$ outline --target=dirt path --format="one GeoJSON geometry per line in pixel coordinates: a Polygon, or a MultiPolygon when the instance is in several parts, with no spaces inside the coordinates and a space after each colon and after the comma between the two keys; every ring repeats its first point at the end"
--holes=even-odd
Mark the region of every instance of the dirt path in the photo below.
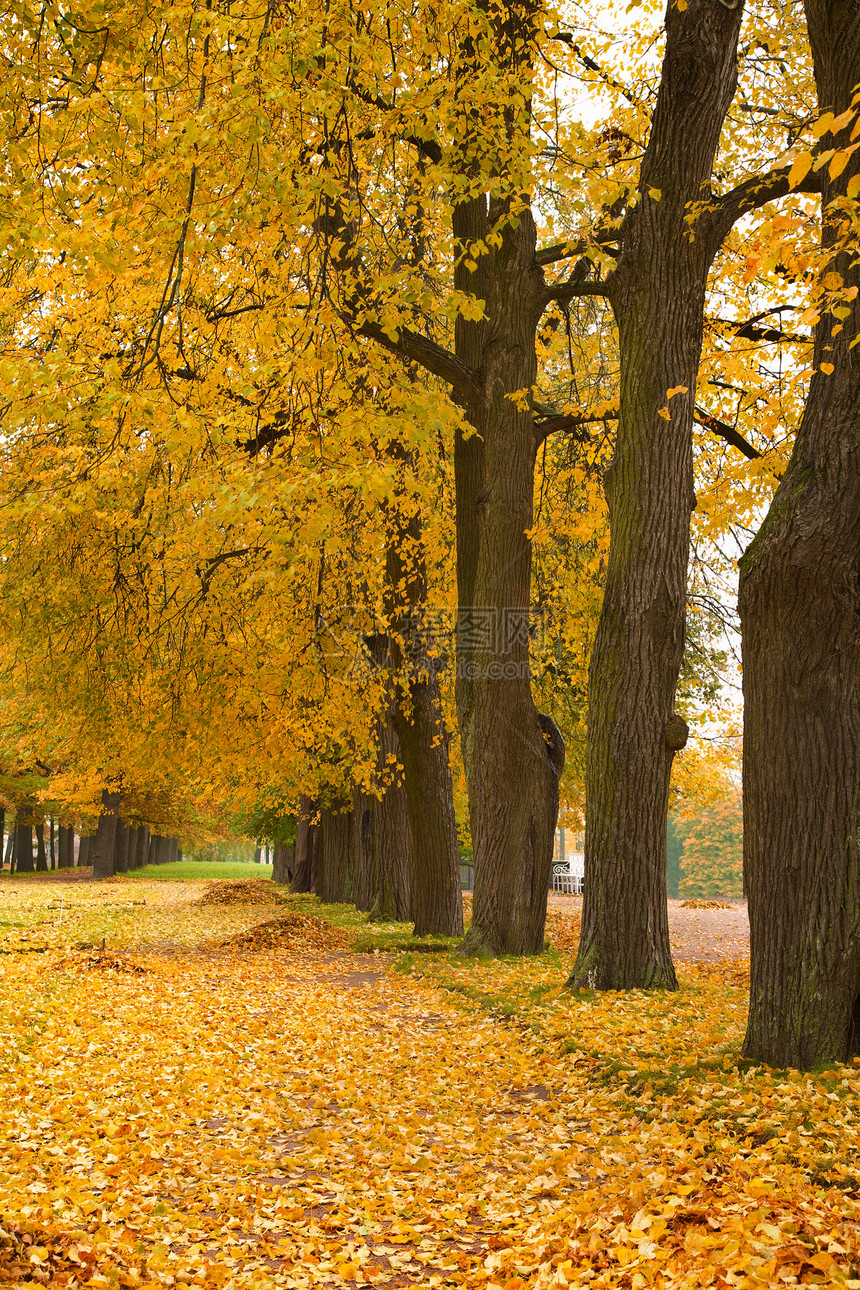
{"type": "MultiPolygon", "coordinates": [[[[749,955],[749,925],[746,901],[732,901],[729,909],[706,909],[684,908],[683,900],[669,899],[668,904],[670,939],[673,957],[677,962],[700,963],[716,963],[721,961],[744,959],[749,955]]],[[[550,894],[549,909],[567,912],[572,918],[581,917],[582,898],[550,894]]]]}
{"type": "MultiPolygon", "coordinates": [[[[334,952],[248,953],[184,948],[174,940],[172,953],[46,951],[37,969],[27,957],[0,964],[1,1075],[8,1112],[0,1129],[0,1217],[24,1214],[33,1239],[20,1256],[25,1267],[32,1247],[52,1287],[67,1286],[57,1233],[78,1232],[73,1249],[83,1266],[113,1267],[121,1286],[191,1285],[256,1290],[374,1285],[386,1290],[429,1285],[484,1284],[487,1258],[588,1183],[584,1167],[593,1150],[571,1140],[598,1108],[560,1096],[560,1068],[550,1072],[528,1038],[474,1009],[467,1018],[448,994],[409,981],[361,956],[334,952]],[[553,1160],[558,1176],[545,1177],[544,1163],[553,1160]]],[[[160,920],[184,915],[173,895],[160,920]]],[[[0,1285],[37,1284],[4,1277],[0,1250],[0,1285]]],[[[233,911],[215,911],[225,929],[233,911]]],[[[151,919],[150,908],[131,915],[151,919]]]]}
{"type": "MultiPolygon", "coordinates": [[[[860,1187],[856,1167],[860,1073],[849,1067],[796,1080],[736,1063],[745,1017],[746,970],[731,963],[687,963],[678,992],[570,993],[553,958],[470,962],[423,956],[414,971],[445,973],[435,982],[394,971],[388,958],[344,952],[341,933],[320,922],[313,937],[254,953],[245,934],[267,911],[201,904],[199,886],[151,883],[140,906],[122,884],[72,898],[59,910],[34,890],[2,893],[10,940],[39,934],[44,953],[0,956],[0,1230],[0,1287],[15,1289],[244,1290],[424,1290],[557,1290],[589,1285],[620,1290],[659,1284],[669,1290],[804,1283],[849,1284],[860,1259],[860,1187]],[[109,952],[74,948],[114,928],[109,952]]],[[[700,936],[712,946],[731,911],[679,911],[690,945],[700,936]]]]}

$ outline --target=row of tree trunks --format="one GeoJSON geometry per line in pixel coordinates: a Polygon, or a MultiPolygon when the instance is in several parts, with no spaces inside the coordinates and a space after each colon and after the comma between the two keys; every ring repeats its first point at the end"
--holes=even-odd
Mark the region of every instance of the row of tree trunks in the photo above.
{"type": "MultiPolygon", "coordinates": [[[[53,821],[48,821],[48,846],[45,841],[44,822],[34,822],[32,809],[21,806],[7,839],[3,862],[13,873],[45,872],[49,869],[67,869],[75,867],[75,826],[59,824],[56,831],[56,849],[53,844],[53,821]],[[34,836],[36,844],[36,854],[34,858],[34,836]]],[[[157,839],[159,844],[155,849],[155,859],[151,858],[149,826],[127,825],[114,816],[112,827],[114,835],[113,857],[108,859],[109,874],[122,873],[139,868],[148,863],[163,863],[182,857],[177,839],[157,839]]],[[[78,867],[89,867],[92,863],[94,846],[99,839],[98,831],[95,835],[80,835],[77,862],[78,867]]],[[[0,823],[6,823],[4,811],[0,823]]]]}
{"type": "Polygon", "coordinates": [[[102,811],[96,833],[89,838],[81,838],[79,865],[89,862],[92,866],[94,880],[106,878],[116,873],[125,873],[149,864],[163,864],[181,859],[181,852],[177,838],[150,834],[149,826],[132,826],[119,819],[120,792],[105,789],[102,796],[102,811]]]}
{"type": "Polygon", "coordinates": [[[386,547],[386,610],[389,623],[389,634],[372,638],[371,651],[378,665],[389,671],[387,710],[379,724],[392,726],[397,745],[397,762],[401,764],[410,846],[401,825],[397,838],[402,863],[411,858],[411,905],[415,936],[437,933],[462,936],[463,926],[458,846],[449,755],[449,738],[445,727],[439,678],[440,660],[436,657],[427,614],[428,584],[421,508],[412,494],[413,454],[392,442],[390,451],[400,465],[395,491],[385,504],[388,539],[386,547]]]}

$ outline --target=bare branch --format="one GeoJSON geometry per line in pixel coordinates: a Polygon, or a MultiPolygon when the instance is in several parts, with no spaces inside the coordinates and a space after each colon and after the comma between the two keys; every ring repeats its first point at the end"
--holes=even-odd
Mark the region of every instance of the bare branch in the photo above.
{"type": "Polygon", "coordinates": [[[767,343],[793,343],[806,344],[812,341],[812,337],[785,332],[781,328],[756,326],[765,318],[787,311],[795,311],[800,307],[789,305],[781,305],[774,308],[764,311],[741,323],[734,320],[719,318],[709,320],[709,322],[733,329],[735,336],[767,343]]]}
{"type": "Polygon", "coordinates": [[[735,428],[719,420],[697,406],[694,410],[694,418],[706,429],[737,449],[751,461],[760,458],[763,454],[752,446],[735,428]]]}

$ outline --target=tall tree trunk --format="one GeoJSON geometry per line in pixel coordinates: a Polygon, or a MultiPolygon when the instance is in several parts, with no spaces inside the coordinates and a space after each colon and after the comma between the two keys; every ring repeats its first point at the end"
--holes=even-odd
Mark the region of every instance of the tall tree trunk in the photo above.
{"type": "Polygon", "coordinates": [[[50,867],[53,872],[57,867],[57,854],[55,842],[55,822],[52,815],[49,819],[49,849],[50,867]]]}
{"type": "Polygon", "coordinates": [[[590,662],[586,770],[585,890],[580,946],[570,985],[611,989],[677,986],[668,937],[666,851],[669,781],[674,754],[686,743],[687,726],[673,708],[683,654],[690,518],[694,502],[691,429],[703,330],[706,280],[718,242],[688,224],[691,203],[706,198],[723,121],[734,96],[741,6],[731,8],[720,0],[690,0],[684,9],[670,3],[666,21],[666,51],[651,133],[641,169],[638,204],[624,223],[618,267],[609,281],[609,294],[618,324],[620,353],[620,412],[615,453],[605,480],[611,535],[604,599],[590,662]]]}
{"type": "Polygon", "coordinates": [[[563,760],[562,736],[552,726],[554,760],[550,759],[541,719],[532,700],[529,660],[529,617],[531,578],[531,540],[536,437],[533,413],[513,392],[533,389],[537,378],[535,332],[545,301],[542,273],[535,259],[535,224],[528,208],[519,212],[516,222],[508,222],[510,205],[479,198],[455,209],[454,231],[463,261],[466,246],[488,237],[497,226],[502,244],[481,259],[474,276],[459,264],[454,280],[463,290],[484,296],[487,322],[456,322],[456,353],[479,373],[478,389],[466,403],[466,414],[479,434],[458,438],[455,453],[458,587],[457,708],[467,777],[475,869],[472,925],[463,943],[463,952],[533,954],[543,952],[547,896],[558,805],[558,777],[563,760]]]}
{"type": "Polygon", "coordinates": [[[140,867],[141,861],[141,847],[143,835],[143,826],[138,825],[132,830],[129,844],[128,867],[129,871],[133,871],[140,867]]]}
{"type": "Polygon", "coordinates": [[[273,851],[272,882],[279,884],[284,884],[290,881],[295,863],[295,846],[288,844],[280,844],[275,846],[273,851]]]}
{"type": "Polygon", "coordinates": [[[404,771],[407,810],[412,842],[412,913],[415,936],[437,933],[458,936],[463,932],[462,901],[459,877],[459,856],[449,755],[449,741],[444,722],[438,673],[441,661],[432,652],[426,617],[428,587],[421,512],[409,484],[409,472],[414,464],[411,454],[392,446],[391,451],[402,464],[398,486],[386,509],[388,532],[386,560],[389,635],[373,639],[378,662],[393,671],[393,702],[390,706],[404,771]]]}
{"type": "Polygon", "coordinates": [[[74,831],[72,827],[60,824],[58,831],[58,864],[60,869],[67,869],[72,867],[74,862],[74,831]]]}
{"type": "Polygon", "coordinates": [[[131,830],[118,820],[116,828],[114,869],[116,873],[127,873],[129,866],[129,849],[131,830]]]}
{"type": "Polygon", "coordinates": [[[353,824],[350,837],[351,851],[350,865],[353,878],[353,902],[358,910],[369,913],[373,905],[376,870],[374,814],[374,798],[354,784],[352,792],[352,808],[353,824]]]}
{"type": "Polygon", "coordinates": [[[333,808],[323,807],[320,813],[320,832],[317,889],[317,894],[320,900],[327,903],[345,903],[351,900],[352,886],[349,862],[350,856],[350,833],[352,821],[352,813],[345,803],[337,803],[333,808]]]}
{"type": "Polygon", "coordinates": [[[15,837],[15,868],[17,873],[30,873],[35,871],[33,852],[33,811],[31,807],[21,805],[16,814],[15,837]]]}
{"type": "Polygon", "coordinates": [[[318,826],[312,822],[317,810],[316,802],[302,794],[299,803],[296,830],[296,862],[291,891],[295,893],[308,893],[316,890],[318,862],[318,826]]]}
{"type": "Polygon", "coordinates": [[[414,922],[413,935],[421,937],[435,932],[458,937],[463,931],[463,909],[460,882],[459,855],[448,748],[449,741],[444,728],[440,690],[432,659],[424,659],[425,671],[419,671],[409,682],[409,703],[399,702],[395,705],[394,722],[403,763],[407,814],[411,833],[412,859],[411,908],[414,922]]]}
{"type": "MultiPolygon", "coordinates": [[[[740,605],[743,643],[744,731],[744,858],[751,933],[751,993],[744,1054],[768,1065],[808,1068],[843,1059],[860,1049],[860,566],[860,353],[850,347],[860,331],[860,307],[856,296],[840,325],[826,312],[816,328],[812,379],[792,455],[762,527],[741,561],[740,605]]],[[[805,0],[820,108],[839,114],[849,107],[860,75],[860,9],[854,0],[805,0]]],[[[823,244],[833,248],[843,218],[829,205],[844,197],[848,182],[860,172],[860,155],[854,153],[843,173],[823,187],[823,244]]],[[[860,278],[855,251],[827,266],[857,292],[860,278]]],[[[853,121],[832,141],[837,148],[848,146],[853,121]]]]}
{"type": "Polygon", "coordinates": [[[138,838],[136,857],[136,868],[142,868],[148,863],[150,831],[148,825],[141,825],[138,838]]]}
{"type": "Polygon", "coordinates": [[[370,919],[377,922],[407,921],[412,917],[413,837],[409,820],[406,793],[401,768],[401,752],[394,725],[392,700],[389,710],[380,716],[377,723],[379,755],[377,780],[381,795],[373,800],[371,821],[373,868],[370,919]]]}
{"type": "Polygon", "coordinates": [[[15,832],[13,823],[10,829],[6,844],[4,859],[4,865],[8,866],[11,874],[13,870],[12,860],[13,854],[15,832]]]}
{"type": "Polygon", "coordinates": [[[100,816],[96,833],[91,841],[90,858],[93,869],[92,879],[99,880],[112,876],[115,871],[115,853],[116,833],[118,820],[117,813],[121,795],[118,791],[106,789],[102,793],[102,812],[100,816]]]}
{"type": "Polygon", "coordinates": [[[88,835],[80,835],[79,841],[78,858],[78,868],[90,867],[91,861],[90,851],[91,853],[92,838],[88,835]]]}
{"type": "Polygon", "coordinates": [[[48,865],[44,834],[45,822],[43,818],[35,824],[35,832],[37,848],[36,872],[48,872],[48,865]]]}

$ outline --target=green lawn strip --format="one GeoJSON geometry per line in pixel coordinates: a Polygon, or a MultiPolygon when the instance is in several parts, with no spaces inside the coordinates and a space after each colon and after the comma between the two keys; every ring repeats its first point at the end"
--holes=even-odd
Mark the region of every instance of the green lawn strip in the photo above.
{"type": "Polygon", "coordinates": [[[184,860],[160,865],[148,865],[125,874],[116,876],[133,880],[144,879],[163,881],[192,881],[226,879],[270,879],[272,875],[272,865],[237,862],[197,861],[184,860]]]}

